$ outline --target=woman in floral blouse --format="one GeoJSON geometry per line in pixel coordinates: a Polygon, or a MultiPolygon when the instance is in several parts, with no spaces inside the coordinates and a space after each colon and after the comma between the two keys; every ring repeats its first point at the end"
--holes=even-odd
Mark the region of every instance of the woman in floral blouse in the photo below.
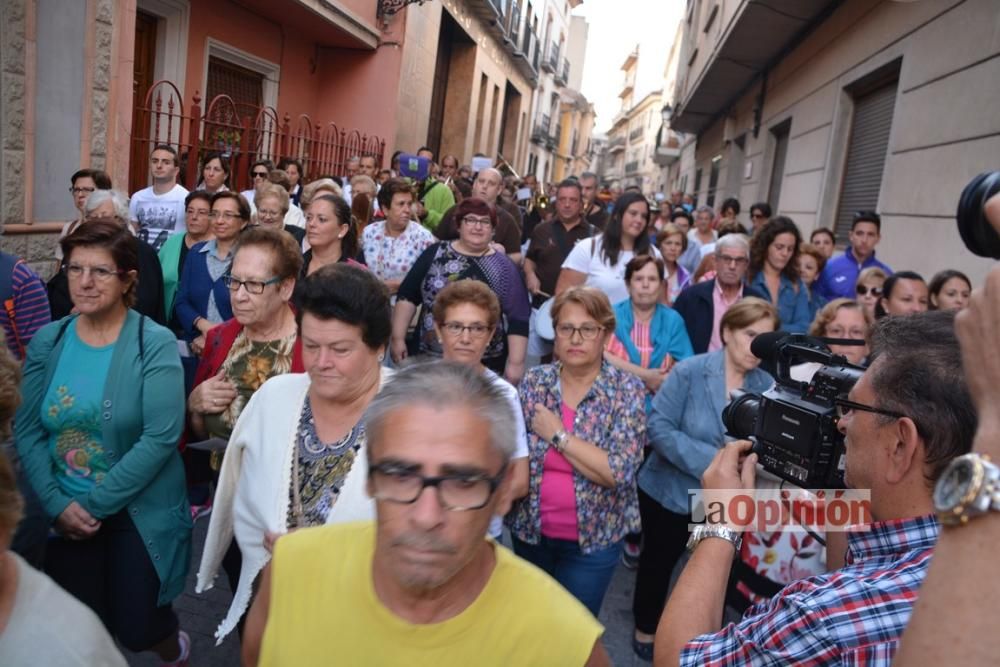
{"type": "Polygon", "coordinates": [[[362,232],[362,250],[369,269],[387,285],[391,294],[395,294],[402,280],[424,250],[436,241],[431,232],[412,219],[411,208],[414,200],[412,186],[401,177],[388,180],[378,192],[379,205],[385,216],[385,220],[372,222],[362,232]]]}
{"type": "Polygon", "coordinates": [[[522,409],[529,428],[529,492],[507,516],[516,553],[548,572],[597,616],[628,532],[639,530],[636,476],[645,440],[645,387],[636,377],[607,363],[602,353],[615,328],[615,317],[605,294],[593,287],[573,287],[560,294],[553,303],[552,314],[556,336],[553,350],[560,361],[528,370],[520,389],[522,409]]]}
{"type": "Polygon", "coordinates": [[[494,249],[492,241],[497,219],[495,210],[480,198],[469,198],[456,207],[454,218],[459,223],[459,238],[452,241],[442,241],[427,248],[416,261],[400,285],[393,314],[391,349],[393,361],[398,363],[412,352],[441,357],[442,349],[435,332],[432,308],[437,294],[447,285],[458,280],[473,279],[486,283],[498,295],[503,316],[482,358],[484,365],[516,385],[523,375],[530,311],[528,293],[518,268],[502,251],[494,249]],[[412,351],[407,345],[407,330],[418,307],[423,307],[417,323],[416,342],[412,351]]]}

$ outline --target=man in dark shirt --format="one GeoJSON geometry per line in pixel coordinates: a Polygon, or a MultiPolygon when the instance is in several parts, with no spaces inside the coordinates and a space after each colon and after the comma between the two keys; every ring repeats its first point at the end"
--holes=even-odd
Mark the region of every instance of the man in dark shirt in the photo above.
{"type": "MultiPolygon", "coordinates": [[[[579,181],[565,180],[558,185],[555,206],[555,215],[550,221],[542,222],[534,228],[524,264],[525,281],[532,298],[532,325],[538,308],[549,298],[554,295],[562,264],[576,243],[597,233],[595,227],[583,219],[583,194],[579,181]]],[[[529,355],[544,356],[550,352],[550,346],[537,336],[533,325],[529,337],[529,355]]]]}
{"type": "MultiPolygon", "coordinates": [[[[502,174],[494,168],[487,168],[479,172],[473,186],[472,197],[483,199],[496,211],[498,223],[494,232],[494,242],[503,246],[504,252],[516,264],[520,264],[522,256],[521,251],[521,234],[519,225],[507,211],[496,205],[503,183],[502,174]]],[[[454,216],[455,207],[451,207],[444,215],[434,231],[435,236],[441,240],[453,240],[458,238],[458,228],[454,216]]]]}
{"type": "Polygon", "coordinates": [[[609,214],[605,208],[597,199],[598,187],[598,178],[596,174],[592,172],[583,172],[579,178],[579,182],[583,195],[584,205],[583,209],[586,221],[601,231],[603,231],[609,218],[609,214]]]}

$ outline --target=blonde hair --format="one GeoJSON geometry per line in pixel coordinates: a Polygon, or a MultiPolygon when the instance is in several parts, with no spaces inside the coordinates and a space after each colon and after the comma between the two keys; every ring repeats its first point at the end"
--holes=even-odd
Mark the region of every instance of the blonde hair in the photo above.
{"type": "Polygon", "coordinates": [[[303,187],[300,199],[301,208],[305,210],[311,202],[313,198],[324,192],[328,192],[342,198],[342,189],[335,181],[330,178],[322,178],[311,182],[303,187]]]}
{"type": "Polygon", "coordinates": [[[763,319],[771,319],[775,330],[780,329],[780,320],[777,309],[770,303],[757,297],[745,297],[727,309],[720,321],[720,339],[726,345],[725,330],[734,331],[748,327],[763,319]]]}
{"type": "Polygon", "coordinates": [[[616,324],[614,312],[605,293],[593,287],[583,286],[576,286],[568,289],[557,296],[554,301],[551,310],[551,315],[554,325],[558,325],[561,312],[566,305],[570,303],[578,305],[607,332],[614,332],[616,324]]]}
{"type": "Polygon", "coordinates": [[[268,198],[274,198],[278,199],[280,207],[285,215],[290,210],[290,202],[289,195],[286,189],[277,184],[270,183],[263,186],[255,192],[254,199],[255,206],[259,208],[262,201],[268,198]]]}
{"type": "Polygon", "coordinates": [[[821,309],[818,312],[808,331],[808,335],[818,337],[826,337],[826,329],[829,325],[836,317],[839,310],[845,308],[860,311],[864,317],[863,309],[860,304],[851,299],[843,298],[838,298],[829,302],[821,309]]]}
{"type": "Polygon", "coordinates": [[[854,286],[866,283],[870,280],[875,279],[881,280],[884,283],[888,276],[880,267],[868,267],[860,272],[854,286]]]}

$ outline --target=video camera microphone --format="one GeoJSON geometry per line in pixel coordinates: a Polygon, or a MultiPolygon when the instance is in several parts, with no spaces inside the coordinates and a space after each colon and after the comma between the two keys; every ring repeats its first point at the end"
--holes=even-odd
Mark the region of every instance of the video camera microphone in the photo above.
{"type": "Polygon", "coordinates": [[[775,331],[759,334],[752,339],[750,349],[751,353],[760,359],[766,359],[771,357],[775,352],[780,344],[792,334],[782,331],[775,331]]]}

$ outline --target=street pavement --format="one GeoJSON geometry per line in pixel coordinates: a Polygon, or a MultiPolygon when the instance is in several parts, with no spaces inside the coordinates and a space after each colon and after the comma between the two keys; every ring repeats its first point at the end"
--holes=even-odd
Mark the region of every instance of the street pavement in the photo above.
{"type": "MultiPolygon", "coordinates": [[[[226,577],[222,573],[216,580],[215,588],[202,595],[195,595],[194,590],[196,573],[208,525],[206,516],[195,524],[193,558],[185,592],[173,603],[182,627],[192,638],[191,667],[236,667],[240,665],[238,640],[234,631],[219,647],[215,645],[214,633],[218,623],[225,615],[231,599],[231,595],[226,577]]],[[[606,629],[604,642],[613,663],[618,667],[646,667],[650,664],[639,659],[633,654],[631,647],[632,621],[631,604],[635,573],[620,565],[612,580],[601,611],[600,620],[606,629]]],[[[152,653],[136,654],[122,650],[130,665],[137,667],[154,667],[160,664],[152,653]]]]}

